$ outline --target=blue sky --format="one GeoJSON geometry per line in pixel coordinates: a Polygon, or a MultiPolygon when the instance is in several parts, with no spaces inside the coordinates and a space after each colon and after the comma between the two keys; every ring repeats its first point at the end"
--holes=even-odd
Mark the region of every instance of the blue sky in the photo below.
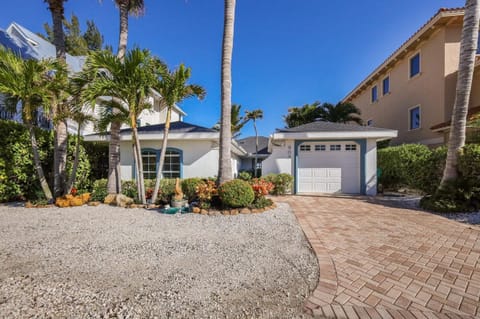
{"type": "MultiPolygon", "coordinates": [[[[291,106],[299,106],[316,100],[335,103],[339,101],[422,25],[441,7],[459,7],[464,5],[464,0],[340,1],[300,0],[237,0],[233,65],[233,102],[241,104],[243,110],[264,109],[264,119],[259,122],[259,134],[269,135],[277,128],[284,127],[282,117],[291,106]]],[[[144,17],[130,19],[129,47],[136,46],[149,49],[172,67],[183,63],[192,68],[192,82],[204,86],[208,95],[202,102],[194,99],[185,101],[181,106],[188,114],[184,121],[210,127],[218,120],[220,112],[220,74],[221,42],[223,29],[223,0],[145,0],[146,10],[144,17]]],[[[65,3],[67,17],[74,11],[84,26],[86,19],[93,19],[105,37],[105,42],[116,47],[118,40],[118,11],[111,0],[70,0],[65,3]]],[[[35,32],[43,31],[43,22],[51,22],[51,17],[43,0],[4,1],[0,15],[0,28],[6,28],[10,22],[15,21],[35,32]]],[[[253,127],[249,123],[242,132],[242,138],[253,134],[253,127]]]]}

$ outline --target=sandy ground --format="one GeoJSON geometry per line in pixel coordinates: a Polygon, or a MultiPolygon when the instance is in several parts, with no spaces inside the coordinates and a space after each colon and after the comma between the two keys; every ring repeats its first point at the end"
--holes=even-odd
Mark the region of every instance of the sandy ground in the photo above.
{"type": "Polygon", "coordinates": [[[229,216],[205,216],[193,214],[177,215],[164,215],[144,209],[123,209],[106,206],[92,207],[33,209],[4,205],[0,207],[0,317],[17,318],[35,317],[74,318],[106,317],[133,318],[281,318],[303,317],[302,305],[307,295],[316,285],[319,274],[316,258],[289,207],[284,203],[274,210],[261,214],[229,216]]]}

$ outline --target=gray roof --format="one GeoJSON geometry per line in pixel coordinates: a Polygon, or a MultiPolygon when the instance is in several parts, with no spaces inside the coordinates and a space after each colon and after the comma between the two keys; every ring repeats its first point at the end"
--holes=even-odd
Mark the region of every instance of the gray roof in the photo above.
{"type": "MultiPolygon", "coordinates": [[[[218,133],[218,131],[208,128],[189,123],[181,121],[177,121],[175,122],[171,122],[169,133],[218,133]]],[[[165,126],[164,122],[161,124],[150,125],[138,127],[139,134],[150,134],[163,133],[165,126]]],[[[131,128],[121,129],[120,134],[123,135],[127,135],[131,134],[131,128]]],[[[96,133],[91,135],[97,135],[96,133]]]]}
{"type": "MultiPolygon", "coordinates": [[[[255,154],[256,150],[256,137],[254,136],[250,136],[252,137],[248,137],[241,139],[237,140],[237,143],[247,152],[253,154],[255,154]]],[[[269,138],[264,136],[259,136],[258,139],[259,143],[258,150],[259,148],[258,154],[261,155],[266,155],[270,154],[268,151],[268,144],[269,138]]]]}
{"type": "MultiPolygon", "coordinates": [[[[54,45],[39,36],[33,32],[14,22],[12,22],[6,30],[0,29],[0,45],[13,51],[25,59],[35,59],[37,60],[56,57],[56,50],[54,45]]],[[[81,70],[85,61],[86,57],[82,56],[72,56],[68,53],[66,56],[68,66],[70,67],[73,72],[77,72],[81,70]]]]}
{"type": "Polygon", "coordinates": [[[370,126],[364,126],[356,124],[349,124],[337,123],[321,121],[316,121],[309,123],[292,128],[278,129],[277,130],[278,133],[288,133],[311,132],[367,132],[384,131],[388,129],[374,127],[370,126]]]}

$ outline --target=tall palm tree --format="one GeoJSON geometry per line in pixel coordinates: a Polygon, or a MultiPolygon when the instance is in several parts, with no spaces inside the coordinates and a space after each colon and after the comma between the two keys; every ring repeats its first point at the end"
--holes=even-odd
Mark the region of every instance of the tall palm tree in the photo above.
{"type": "Polygon", "coordinates": [[[478,46],[479,23],[480,17],[480,0],[466,0],[461,42],[459,66],[457,82],[455,103],[453,108],[446,163],[444,170],[440,188],[445,186],[446,182],[454,179],[458,176],[457,167],[458,157],[459,153],[465,144],[466,136],[466,127],[468,108],[473,79],[475,63],[476,53],[478,46]]]}
{"type": "Polygon", "coordinates": [[[43,106],[44,112],[48,112],[48,107],[52,97],[51,92],[48,87],[51,80],[48,74],[54,70],[56,66],[54,62],[49,60],[37,61],[32,59],[24,60],[10,51],[0,49],[0,92],[6,95],[6,102],[15,109],[18,102],[21,102],[22,108],[22,117],[23,123],[27,126],[30,137],[34,164],[45,197],[50,203],[53,199],[52,193],[45,177],[43,169],[41,165],[37,142],[33,124],[34,120],[34,113],[43,106]]]}
{"type": "MultiPolygon", "coordinates": [[[[65,190],[68,137],[67,124],[66,119],[58,117],[65,111],[62,102],[58,100],[52,105],[51,110],[54,127],[54,193],[55,197],[63,195],[65,190]]],[[[53,36],[57,60],[61,63],[66,64],[66,48],[63,24],[64,14],[64,3],[67,0],[44,0],[48,5],[52,17],[53,25],[53,36]]]]}
{"type": "Polygon", "coordinates": [[[246,111],[246,113],[245,118],[248,120],[252,120],[255,132],[256,140],[256,148],[254,164],[254,177],[258,177],[257,167],[258,159],[258,133],[256,124],[256,120],[261,119],[263,119],[263,112],[260,108],[252,111],[246,111]]]}
{"type": "Polygon", "coordinates": [[[114,106],[117,112],[113,112],[110,118],[121,123],[117,114],[126,114],[132,131],[132,138],[137,180],[138,200],[146,204],[141,147],[137,127],[137,120],[142,111],[151,107],[148,98],[159,77],[158,61],[146,50],[135,49],[127,52],[123,61],[108,51],[92,52],[88,57],[83,71],[74,78],[75,87],[82,89],[81,98],[94,106],[99,98],[107,96],[112,97],[109,106],[114,106]]]}
{"type": "MultiPolygon", "coordinates": [[[[121,193],[121,179],[120,156],[120,130],[122,123],[114,120],[113,121],[110,126],[109,157],[109,164],[107,188],[109,194],[117,194],[121,193]]],[[[123,62],[127,49],[129,15],[139,16],[144,13],[144,0],[114,0],[119,10],[119,40],[117,56],[123,62]]],[[[116,111],[119,109],[115,108],[112,110],[116,111]]],[[[116,104],[121,104],[118,100],[116,104]]]]}
{"type": "Polygon", "coordinates": [[[323,103],[318,110],[318,118],[325,121],[329,122],[340,123],[348,123],[353,122],[358,124],[362,124],[361,116],[361,112],[353,103],[344,103],[340,102],[335,105],[328,103],[323,103]]]}
{"type": "Polygon", "coordinates": [[[232,79],[231,70],[232,64],[233,42],[234,30],[235,10],[236,0],[225,0],[224,15],[224,28],[222,45],[221,80],[221,116],[220,139],[219,164],[218,183],[221,184],[232,179],[231,143],[232,134],[231,133],[231,99],[232,79]]]}
{"type": "Polygon", "coordinates": [[[162,97],[161,102],[162,106],[166,107],[167,111],[161,150],[154,191],[152,197],[152,203],[156,202],[160,184],[160,180],[163,176],[162,172],[164,164],[167,147],[171,118],[172,108],[177,104],[188,98],[196,96],[200,99],[204,98],[206,93],[204,89],[200,86],[192,84],[186,84],[191,75],[191,69],[181,64],[177,70],[170,71],[164,65],[161,69],[161,79],[155,87],[162,97]]]}

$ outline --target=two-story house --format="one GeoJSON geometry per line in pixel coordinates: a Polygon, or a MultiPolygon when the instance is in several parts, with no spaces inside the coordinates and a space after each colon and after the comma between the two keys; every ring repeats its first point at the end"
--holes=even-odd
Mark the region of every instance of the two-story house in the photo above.
{"type": "MultiPolygon", "coordinates": [[[[419,143],[433,146],[446,143],[450,126],[450,121],[455,98],[455,92],[460,50],[460,46],[464,9],[441,9],[426,23],[367,77],[350,92],[342,101],[354,103],[361,111],[363,120],[367,125],[398,130],[398,137],[392,140],[393,145],[405,143],[419,143]]],[[[469,108],[469,117],[480,111],[480,55],[478,55],[476,64],[469,108]]]]}

